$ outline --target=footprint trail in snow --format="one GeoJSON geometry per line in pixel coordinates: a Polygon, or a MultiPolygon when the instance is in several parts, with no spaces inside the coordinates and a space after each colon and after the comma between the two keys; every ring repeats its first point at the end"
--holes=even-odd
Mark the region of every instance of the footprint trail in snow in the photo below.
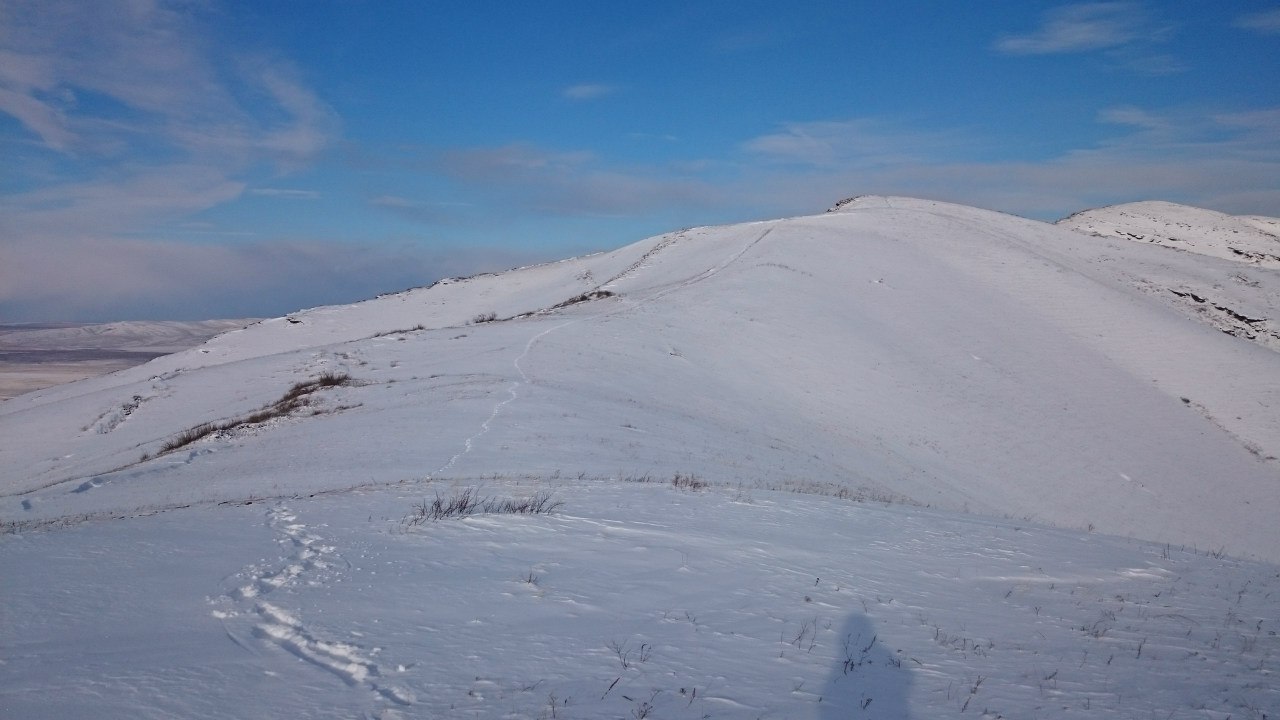
{"type": "MultiPolygon", "coordinates": [[[[251,565],[233,577],[236,588],[211,602],[220,607],[211,614],[225,622],[241,616],[252,619],[252,636],[270,643],[305,661],[334,674],[351,687],[366,687],[381,697],[398,705],[410,705],[414,699],[411,691],[383,682],[379,665],[374,658],[378,649],[370,651],[351,643],[326,639],[305,624],[299,615],[282,607],[282,602],[269,602],[267,597],[280,589],[326,585],[344,563],[332,545],[327,544],[304,524],[284,505],[278,505],[267,512],[267,524],[276,532],[278,542],[290,553],[276,566],[251,565]]],[[[228,623],[227,632],[232,640],[243,647],[248,647],[228,623]]]]}

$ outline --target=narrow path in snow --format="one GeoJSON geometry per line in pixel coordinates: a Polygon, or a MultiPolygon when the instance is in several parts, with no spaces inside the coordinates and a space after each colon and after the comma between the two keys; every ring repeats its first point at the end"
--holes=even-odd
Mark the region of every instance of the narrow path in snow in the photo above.
{"type": "Polygon", "coordinates": [[[254,636],[269,642],[297,657],[336,675],[350,686],[363,686],[396,705],[409,705],[415,700],[409,691],[382,682],[380,669],[372,654],[354,644],[324,639],[303,623],[299,616],[283,608],[280,604],[266,601],[266,597],[281,588],[324,584],[324,573],[338,567],[342,563],[334,547],[324,543],[321,537],[313,533],[282,503],[267,512],[267,524],[277,535],[277,541],[291,552],[278,567],[249,566],[234,576],[241,585],[211,602],[228,609],[215,609],[212,614],[223,621],[228,635],[240,647],[247,647],[226,622],[241,615],[257,615],[251,631],[254,636]]]}
{"type": "MultiPolygon", "coordinates": [[[[493,422],[505,407],[520,397],[519,391],[522,386],[530,383],[530,379],[521,364],[529,355],[535,344],[543,338],[570,325],[581,322],[619,314],[636,309],[672,293],[703,281],[722,271],[734,263],[768,236],[774,228],[775,223],[769,223],[768,227],[759,235],[720,263],[675,285],[638,300],[620,297],[624,305],[592,315],[572,319],[541,331],[530,338],[513,362],[513,366],[519,378],[512,381],[507,388],[507,397],[496,403],[487,417],[476,432],[464,440],[463,447],[441,466],[426,476],[431,479],[454,467],[458,461],[472,451],[477,440],[490,431],[493,422]]],[[[662,250],[673,245],[686,235],[682,232],[658,244],[623,272],[601,285],[597,289],[607,288],[647,267],[646,261],[662,250]]]]}
{"type": "Polygon", "coordinates": [[[519,388],[530,381],[521,366],[521,361],[527,357],[534,344],[543,337],[566,326],[580,321],[582,318],[568,321],[544,330],[530,338],[526,343],[521,353],[514,359],[513,364],[521,379],[511,381],[507,389],[508,396],[496,404],[491,411],[490,415],[482,422],[477,432],[465,439],[463,448],[449,459],[444,465],[427,475],[428,480],[453,467],[459,459],[471,452],[476,441],[490,430],[493,421],[507,405],[519,398],[519,388]]]}

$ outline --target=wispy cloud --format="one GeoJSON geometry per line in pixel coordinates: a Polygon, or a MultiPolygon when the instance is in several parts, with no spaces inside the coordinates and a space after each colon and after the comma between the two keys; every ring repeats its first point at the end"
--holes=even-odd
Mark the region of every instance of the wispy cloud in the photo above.
{"type": "Polygon", "coordinates": [[[1115,66],[1137,74],[1155,76],[1176,74],[1187,70],[1186,64],[1174,54],[1159,51],[1156,47],[1174,37],[1174,25],[1157,20],[1142,4],[1131,2],[1095,2],[1063,6],[1044,13],[1040,27],[1028,33],[1004,36],[994,43],[994,49],[1004,54],[1019,56],[1078,54],[1099,52],[1115,66]]]}
{"type": "Polygon", "coordinates": [[[369,205],[409,221],[430,225],[454,223],[458,221],[462,210],[471,207],[470,203],[451,201],[431,201],[417,200],[395,195],[381,195],[368,200],[369,205]]]}
{"type": "Polygon", "coordinates": [[[1150,112],[1134,106],[1120,106],[1102,110],[1098,114],[1098,120],[1104,123],[1120,125],[1126,125],[1153,131],[1160,131],[1172,129],[1169,121],[1150,112]]]}
{"type": "MultiPolygon", "coordinates": [[[[311,163],[339,134],[338,116],[311,90],[290,63],[258,54],[228,53],[214,46],[203,23],[208,9],[203,3],[114,0],[0,0],[0,112],[14,117],[27,132],[10,142],[33,160],[5,168],[19,191],[0,196],[0,315],[7,317],[154,317],[156,312],[189,317],[262,312],[252,307],[289,306],[323,296],[303,289],[316,284],[372,290],[368,278],[400,277],[401,259],[368,259],[340,247],[314,243],[253,244],[242,238],[233,246],[139,239],[181,233],[223,239],[226,231],[191,224],[191,216],[243,196],[251,175],[273,166],[280,175],[311,163]],[[76,174],[60,176],[41,169],[61,162],[75,166],[76,174]],[[338,278],[334,268],[352,269],[338,278]]],[[[260,186],[247,192],[272,199],[318,199],[315,191],[260,186]]]]}
{"type": "Polygon", "coordinates": [[[530,209],[561,216],[625,216],[647,211],[662,211],[719,204],[718,192],[713,184],[668,167],[616,166],[603,161],[592,153],[579,151],[555,152],[527,144],[515,144],[493,148],[475,148],[445,152],[438,160],[437,170],[503,206],[515,209],[530,209]]]}
{"type": "MultiPolygon", "coordinates": [[[[854,153],[817,154],[818,161],[791,165],[749,164],[739,171],[740,192],[726,194],[777,213],[806,212],[840,197],[861,193],[887,193],[922,196],[968,203],[1034,217],[1053,218],[1087,207],[1139,199],[1169,199],[1231,212],[1274,214],[1280,211],[1280,109],[1232,113],[1151,110],[1129,105],[1102,110],[1097,121],[1118,127],[1115,136],[1038,161],[980,161],[939,152],[913,157],[916,142],[908,129],[874,134],[875,153],[860,158],[854,153]],[[842,157],[842,162],[826,162],[829,157],[842,157]],[[899,156],[910,160],[885,161],[899,156]]],[[[866,118],[818,125],[861,128],[887,126],[882,120],[866,118]]],[[[778,135],[769,135],[743,144],[748,151],[776,144],[778,135]]],[[[819,144],[825,153],[831,150],[830,140],[819,144]]],[[[809,158],[808,145],[796,157],[809,158]]]]}
{"type": "Polygon", "coordinates": [[[589,84],[577,84],[564,88],[561,93],[563,97],[573,100],[589,100],[601,98],[615,93],[618,89],[614,86],[605,84],[589,84]]]}
{"type": "Polygon", "coordinates": [[[319,304],[357,301],[385,292],[428,284],[438,278],[507,268],[543,259],[522,250],[455,248],[446,253],[425,251],[414,246],[358,245],[303,241],[274,241],[269,243],[195,244],[106,237],[89,237],[20,244],[7,248],[4,263],[0,263],[0,317],[13,320],[75,318],[92,321],[128,319],[195,319],[276,315],[319,304]]]}
{"type": "Polygon", "coordinates": [[[1085,52],[1121,46],[1137,38],[1141,27],[1139,14],[1133,3],[1116,2],[1078,4],[1055,9],[1046,13],[1041,28],[1027,34],[1004,36],[994,46],[1002,52],[1018,55],[1032,55],[1085,52]]]}
{"type": "Polygon", "coordinates": [[[100,236],[105,233],[133,234],[153,223],[204,210],[239,196],[244,190],[244,182],[229,178],[221,168],[189,163],[138,167],[115,175],[111,181],[94,180],[78,183],[67,183],[0,197],[0,239],[5,243],[34,242],[72,237],[100,236]]]}
{"type": "Polygon", "coordinates": [[[714,38],[712,42],[712,48],[718,52],[725,53],[737,53],[775,46],[791,38],[790,33],[783,32],[774,27],[766,28],[744,28],[728,31],[714,38]]]}
{"type": "Polygon", "coordinates": [[[960,153],[969,142],[963,133],[955,131],[929,131],[904,129],[903,123],[877,118],[860,118],[849,120],[786,123],[776,132],[752,138],[741,145],[748,153],[770,162],[823,167],[856,165],[860,167],[884,166],[909,162],[918,162],[931,155],[960,153]]]}
{"type": "Polygon", "coordinates": [[[76,162],[83,172],[75,182],[51,183],[45,177],[25,176],[24,166],[10,168],[15,177],[39,189],[3,199],[5,228],[62,237],[104,232],[139,233],[180,213],[199,211],[233,199],[243,191],[249,170],[270,162],[282,173],[311,162],[338,135],[338,116],[307,87],[289,63],[248,56],[221,62],[200,24],[202,5],[106,0],[86,4],[72,0],[9,0],[0,9],[0,110],[18,120],[44,152],[76,162]]]}
{"type": "Polygon", "coordinates": [[[1235,20],[1234,26],[1268,35],[1280,35],[1280,9],[1271,10],[1242,15],[1235,20]]]}
{"type": "Polygon", "coordinates": [[[284,199],[303,200],[312,200],[319,199],[322,195],[317,191],[283,188],[253,188],[248,193],[252,195],[284,199]]]}
{"type": "MultiPolygon", "coordinates": [[[[554,151],[525,143],[442,153],[432,169],[452,179],[461,190],[498,213],[573,216],[629,216],[676,212],[692,223],[815,212],[848,195],[867,192],[915,195],[968,203],[1034,217],[1053,218],[1088,207],[1137,199],[1162,198],[1236,212],[1266,213],[1280,205],[1280,109],[1237,113],[1157,109],[1128,105],[1099,110],[1096,122],[1114,131],[1104,139],[1037,160],[981,160],[1001,150],[1002,139],[982,135],[977,128],[926,128],[899,118],[873,117],[786,123],[773,132],[746,139],[728,156],[673,160],[660,166],[619,162],[587,152],[554,151]]],[[[388,199],[381,204],[410,214],[424,211],[420,203],[388,199]]]]}

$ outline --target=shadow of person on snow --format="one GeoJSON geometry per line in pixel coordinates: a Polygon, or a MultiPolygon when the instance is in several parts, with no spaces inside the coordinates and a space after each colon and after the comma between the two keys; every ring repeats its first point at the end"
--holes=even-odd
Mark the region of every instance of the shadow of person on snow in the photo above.
{"type": "Polygon", "coordinates": [[[901,720],[909,717],[910,660],[883,644],[871,623],[863,615],[853,614],[848,618],[836,639],[837,661],[823,690],[819,716],[825,720],[847,720],[854,718],[901,720]]]}

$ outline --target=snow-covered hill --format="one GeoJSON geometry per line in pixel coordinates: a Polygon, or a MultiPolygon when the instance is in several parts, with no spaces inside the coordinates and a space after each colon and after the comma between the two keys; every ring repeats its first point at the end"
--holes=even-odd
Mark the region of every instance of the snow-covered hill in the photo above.
{"type": "MultiPolygon", "coordinates": [[[[1125,242],[1088,237],[1052,226],[961,206],[879,197],[858,201],[826,215],[679,232],[601,255],[453,282],[346,306],[322,308],[255,325],[123,373],[36,393],[4,404],[0,448],[8,468],[1,506],[7,519],[23,521],[137,507],[182,487],[184,501],[238,498],[279,488],[315,490],[433,475],[691,473],[724,482],[829,481],[861,494],[1252,554],[1280,558],[1280,530],[1269,519],[1280,498],[1280,382],[1280,356],[1185,319],[1135,290],[1135,282],[1189,265],[1201,273],[1239,273],[1236,264],[1125,242]],[[327,371],[350,374],[356,385],[325,392],[333,412],[251,426],[162,455],[165,442],[190,427],[235,419],[273,402],[294,384],[327,371]],[[597,299],[558,306],[597,290],[597,299]]],[[[1259,290],[1276,296],[1276,273],[1254,269],[1259,290]]]]}
{"type": "Polygon", "coordinates": [[[519,717],[943,717],[983,711],[992,717],[1194,716],[1262,717],[1276,707],[1274,590],[1280,553],[1280,353],[1220,330],[1164,300],[1162,288],[1236,283],[1262,298],[1280,295],[1277,270],[1076,231],[973,208],[905,198],[865,197],[816,216],[680,231],[598,255],[462,280],[260,323],[127,371],[22,396],[0,405],[0,572],[11,578],[0,598],[12,618],[0,638],[24,660],[0,666],[0,707],[57,717],[115,698],[108,714],[214,716],[230,702],[253,702],[241,715],[519,717]],[[542,489],[565,504],[551,516],[489,515],[414,524],[414,505],[469,489],[518,498],[542,489]],[[67,664],[102,689],[65,690],[61,705],[42,702],[67,664]],[[108,659],[75,655],[86,637],[108,649],[108,659]],[[107,603],[70,601],[90,588],[107,603]],[[38,608],[53,606],[62,620],[41,620],[38,608]]]}
{"type": "Polygon", "coordinates": [[[0,351],[30,351],[101,350],[166,353],[187,349],[221,333],[250,325],[254,320],[210,320],[206,321],[130,321],[96,324],[0,325],[0,351]]]}
{"type": "Polygon", "coordinates": [[[1214,211],[1161,201],[1144,201],[1117,205],[1083,211],[1058,221],[1059,225],[1083,232],[1105,237],[1118,237],[1273,269],[1280,268],[1280,219],[1261,216],[1233,216],[1214,211]]]}
{"type": "Polygon", "coordinates": [[[1247,339],[1280,353],[1280,296],[1270,283],[1259,281],[1255,269],[1280,270],[1280,219],[1258,216],[1231,216],[1219,212],[1165,202],[1150,201],[1110,206],[1076,213],[1059,221],[1058,225],[1091,235],[1153,244],[1179,251],[1236,261],[1238,271],[1224,276],[1217,266],[1204,266],[1208,274],[1182,263],[1171,273],[1149,272],[1135,280],[1139,288],[1189,315],[1226,333],[1247,339]]]}

